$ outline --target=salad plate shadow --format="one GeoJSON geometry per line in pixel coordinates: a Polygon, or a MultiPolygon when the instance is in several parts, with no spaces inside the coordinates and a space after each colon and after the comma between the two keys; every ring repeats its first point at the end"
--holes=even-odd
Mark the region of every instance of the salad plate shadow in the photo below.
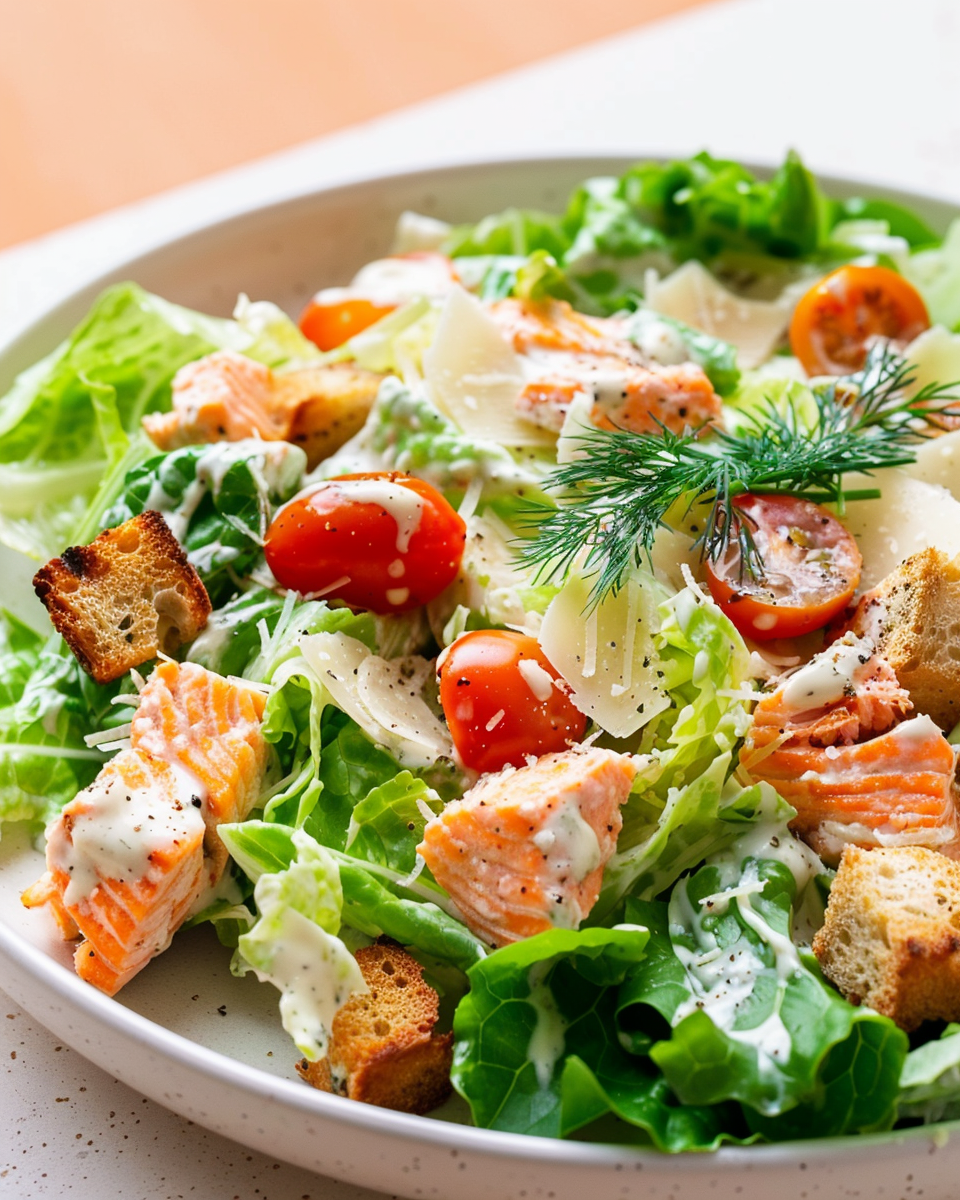
{"type": "MultiPolygon", "coordinates": [[[[229,974],[229,956],[207,927],[188,931],[113,1000],[73,975],[70,947],[59,941],[47,916],[22,909],[18,895],[42,870],[42,858],[22,829],[14,828],[0,841],[0,981],[5,991],[64,1042],[122,1081],[187,1118],[247,1145],[317,1172],[401,1196],[545,1198],[673,1197],[677,1200],[777,1195],[782,1200],[852,1196],[953,1197],[960,1160],[960,1123],[848,1138],[722,1149],[714,1153],[669,1156],[627,1144],[627,1127],[605,1126],[606,1145],[580,1139],[563,1142],[467,1127],[465,1107],[457,1100],[429,1119],[394,1113],[316,1092],[295,1079],[296,1052],[280,1025],[272,990],[229,974]]],[[[342,283],[363,263],[388,251],[397,215],[409,209],[456,222],[474,220],[510,205],[558,211],[572,188],[587,176],[621,171],[639,156],[621,159],[576,158],[475,164],[368,180],[259,207],[151,250],[65,298],[0,354],[0,392],[22,370],[55,347],[106,284],[128,278],[175,302],[215,314],[229,315],[239,292],[273,301],[294,314],[319,286],[342,283]]],[[[22,562],[2,551],[3,604],[36,624],[39,618],[22,562]]],[[[944,230],[957,210],[939,199],[901,195],[934,228],[944,230]]],[[[836,196],[882,194],[860,182],[824,179],[824,186],[836,196]]]]}

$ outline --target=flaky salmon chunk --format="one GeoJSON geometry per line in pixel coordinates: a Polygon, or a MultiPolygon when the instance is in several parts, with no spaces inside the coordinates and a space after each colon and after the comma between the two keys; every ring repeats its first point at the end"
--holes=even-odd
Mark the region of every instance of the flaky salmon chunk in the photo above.
{"type": "Polygon", "coordinates": [[[22,895],[27,907],[49,904],[65,938],[84,935],[74,959],[79,975],[111,996],[166,947],[204,890],[220,878],[227,854],[215,831],[221,821],[243,820],[260,792],[266,755],[261,725],[264,697],[195,664],[161,663],[143,689],[131,726],[130,745],[104,766],[96,780],[69,804],[47,830],[47,873],[22,895]]]}
{"type": "Polygon", "coordinates": [[[790,826],[828,862],[837,862],[844,846],[919,845],[960,857],[955,785],[955,751],[932,720],[924,715],[908,717],[912,704],[886,660],[875,654],[870,641],[848,634],[758,703],[740,760],[752,778],[769,782],[798,812],[790,826]]]}
{"type": "Polygon", "coordinates": [[[614,851],[622,823],[619,807],[627,798],[637,770],[630,756],[607,750],[589,748],[545,755],[526,767],[510,768],[484,777],[460,800],[452,802],[426,826],[419,852],[439,883],[447,890],[470,929],[492,945],[501,946],[555,927],[576,928],[591,910],[599,894],[603,870],[614,851]]]}
{"type": "Polygon", "coordinates": [[[272,405],[272,373],[268,367],[233,351],[223,350],[185,365],[177,372],[172,385],[173,410],[169,413],[148,415],[143,418],[143,426],[158,448],[168,450],[187,445],[220,441],[232,441],[258,436],[266,440],[283,439],[287,423],[282,413],[272,405]]]}
{"type": "Polygon", "coordinates": [[[516,402],[518,414],[536,424],[559,431],[576,396],[585,394],[591,402],[590,420],[600,428],[618,428],[640,433],[659,433],[664,426],[676,433],[718,420],[722,405],[703,369],[692,363],[666,366],[650,361],[626,336],[623,322],[615,318],[592,318],[575,311],[567,302],[556,300],[538,303],[509,299],[494,303],[490,313],[520,356],[527,381],[516,402]]]}

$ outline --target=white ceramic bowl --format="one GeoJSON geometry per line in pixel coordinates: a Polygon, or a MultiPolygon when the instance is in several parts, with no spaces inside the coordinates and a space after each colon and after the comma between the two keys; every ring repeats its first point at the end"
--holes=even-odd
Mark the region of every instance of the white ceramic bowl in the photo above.
{"type": "MultiPolygon", "coordinates": [[[[715,1154],[672,1156],[584,1142],[559,1142],[464,1127],[462,1106],[454,1101],[438,1120],[393,1113],[318,1093],[294,1079],[295,1050],[280,1027],[274,989],[229,976],[226,952],[205,928],[178,935],[173,947],[111,1001],[73,974],[69,947],[58,941],[45,914],[22,910],[18,892],[38,875],[43,860],[16,829],[0,842],[0,983],[12,997],[63,1041],[128,1085],[195,1122],[291,1163],[405,1197],[517,1200],[613,1200],[620,1197],[729,1200],[742,1196],[798,1200],[849,1197],[955,1197],[960,1169],[960,1124],[880,1135],[724,1150],[715,1154]]],[[[387,177],[297,197],[232,218],[153,250],[63,300],[0,354],[0,395],[17,372],[50,350],[79,319],[104,284],[128,277],[176,302],[228,315],[238,292],[275,300],[294,314],[318,286],[345,282],[360,264],[388,250],[397,214],[408,208],[462,222],[513,204],[557,210],[572,187],[587,175],[622,171],[624,160],[578,158],[481,164],[387,177]]],[[[908,194],[900,197],[942,230],[957,210],[942,202],[908,194]]],[[[15,601],[29,570],[7,559],[1,563],[4,604],[15,601]]],[[[851,181],[827,180],[827,188],[837,196],[883,192],[851,181]]]]}

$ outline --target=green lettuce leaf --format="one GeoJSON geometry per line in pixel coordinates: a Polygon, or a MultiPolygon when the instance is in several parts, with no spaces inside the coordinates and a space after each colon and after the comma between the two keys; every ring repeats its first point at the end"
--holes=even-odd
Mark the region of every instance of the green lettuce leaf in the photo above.
{"type": "Polygon", "coordinates": [[[352,810],[344,850],[355,857],[408,874],[415,869],[417,847],[421,841],[427,819],[421,805],[435,813],[440,812],[443,801],[423,780],[405,770],[370,790],[352,810]]]}
{"type": "Polygon", "coordinates": [[[900,1117],[917,1119],[926,1123],[958,1119],[960,1113],[960,1024],[952,1023],[947,1025],[938,1039],[927,1042],[910,1051],[906,1057],[900,1079],[900,1117]]]}
{"type": "Polygon", "coordinates": [[[620,993],[620,1017],[630,1030],[644,1029],[644,1018],[632,1006],[652,1008],[673,1027],[669,1039],[654,1040],[648,1052],[682,1102],[714,1104],[738,1100],[751,1129],[771,1140],[887,1129],[895,1119],[899,1079],[907,1047],[906,1036],[888,1019],[849,1004],[824,983],[811,953],[797,950],[791,938],[794,908],[820,869],[816,856],[789,834],[785,819],[792,811],[780,801],[780,814],[743,835],[730,849],[710,857],[700,870],[677,883],[668,902],[627,900],[627,918],[644,924],[652,931],[647,956],[620,993]]]}
{"type": "Polygon", "coordinates": [[[645,163],[632,168],[623,178],[619,189],[632,208],[668,239],[673,255],[680,259],[695,257],[707,261],[728,250],[796,258],[815,254],[825,238],[831,214],[829,204],[810,173],[792,150],[770,181],[759,181],[748,169],[735,162],[716,159],[704,152],[691,158],[663,164],[645,163]]]}
{"type": "Polygon", "coordinates": [[[660,627],[655,639],[672,707],[661,715],[650,764],[639,773],[623,813],[624,824],[615,854],[606,867],[600,899],[589,917],[593,924],[605,920],[628,892],[652,899],[710,853],[725,847],[742,832],[744,822],[756,819],[763,809],[764,791],[727,783],[733,751],[748,722],[744,700],[735,698],[736,692],[747,687],[750,675],[749,656],[742,638],[719,608],[696,588],[689,587],[659,605],[660,627]]]}
{"type": "Polygon", "coordinates": [[[546,497],[539,487],[547,471],[546,461],[540,467],[530,460],[516,461],[509,451],[495,442],[467,437],[431,403],[422,391],[411,389],[396,378],[386,378],[362,430],[339,451],[321,465],[320,470],[325,477],[366,470],[372,457],[386,470],[400,470],[414,474],[430,483],[453,501],[458,501],[474,479],[482,480],[484,499],[509,495],[521,488],[529,496],[546,497]]]}
{"type": "Polygon", "coordinates": [[[204,583],[215,606],[236,591],[236,579],[248,573],[260,558],[263,539],[275,509],[299,488],[306,465],[306,456],[302,449],[284,442],[268,443],[252,438],[238,441],[188,447],[153,457],[127,474],[119,499],[102,517],[105,528],[117,525],[149,508],[162,512],[204,583]]]}
{"type": "Polygon", "coordinates": [[[106,756],[101,751],[87,747],[83,736],[95,729],[116,727],[128,719],[129,711],[110,702],[122,692],[134,692],[129,677],[107,686],[96,685],[85,673],[57,633],[45,639],[5,613],[0,619],[0,712],[0,821],[46,822],[95,777],[106,756]]]}
{"type": "Polygon", "coordinates": [[[615,1018],[618,988],[643,959],[648,933],[639,927],[577,931],[551,930],[494,952],[469,971],[470,991],[459,1003],[453,1024],[456,1040],[452,1081],[470,1105],[475,1123],[482,1127],[546,1136],[564,1137],[609,1113],[644,1131],[658,1148],[672,1151],[714,1148],[724,1132],[719,1114],[701,1105],[680,1106],[659,1073],[647,1060],[626,1053],[618,1037],[615,1018]]]}

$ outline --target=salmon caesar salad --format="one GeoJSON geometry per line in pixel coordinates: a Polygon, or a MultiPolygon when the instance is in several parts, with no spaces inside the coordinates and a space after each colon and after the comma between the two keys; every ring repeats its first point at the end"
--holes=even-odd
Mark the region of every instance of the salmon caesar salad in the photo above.
{"type": "Polygon", "coordinates": [[[45,857],[21,902],[71,944],[79,979],[113,997],[138,973],[159,974],[177,931],[202,927],[233,970],[274,990],[294,1069],[307,1085],[349,1100],[427,1115],[458,1093],[477,1127],[549,1137],[586,1137],[676,1152],[891,1129],[960,1117],[960,227],[934,228],[899,200],[832,197],[792,152],[768,178],[706,153],[584,181],[559,213],[512,208],[465,225],[403,212],[392,248],[347,280],[315,279],[307,308],[291,318],[268,298],[240,297],[231,319],[193,312],[130,283],[109,287],[63,344],[17,378],[0,405],[0,536],[10,552],[31,558],[35,597],[0,621],[0,819],[29,824],[45,857]]]}

